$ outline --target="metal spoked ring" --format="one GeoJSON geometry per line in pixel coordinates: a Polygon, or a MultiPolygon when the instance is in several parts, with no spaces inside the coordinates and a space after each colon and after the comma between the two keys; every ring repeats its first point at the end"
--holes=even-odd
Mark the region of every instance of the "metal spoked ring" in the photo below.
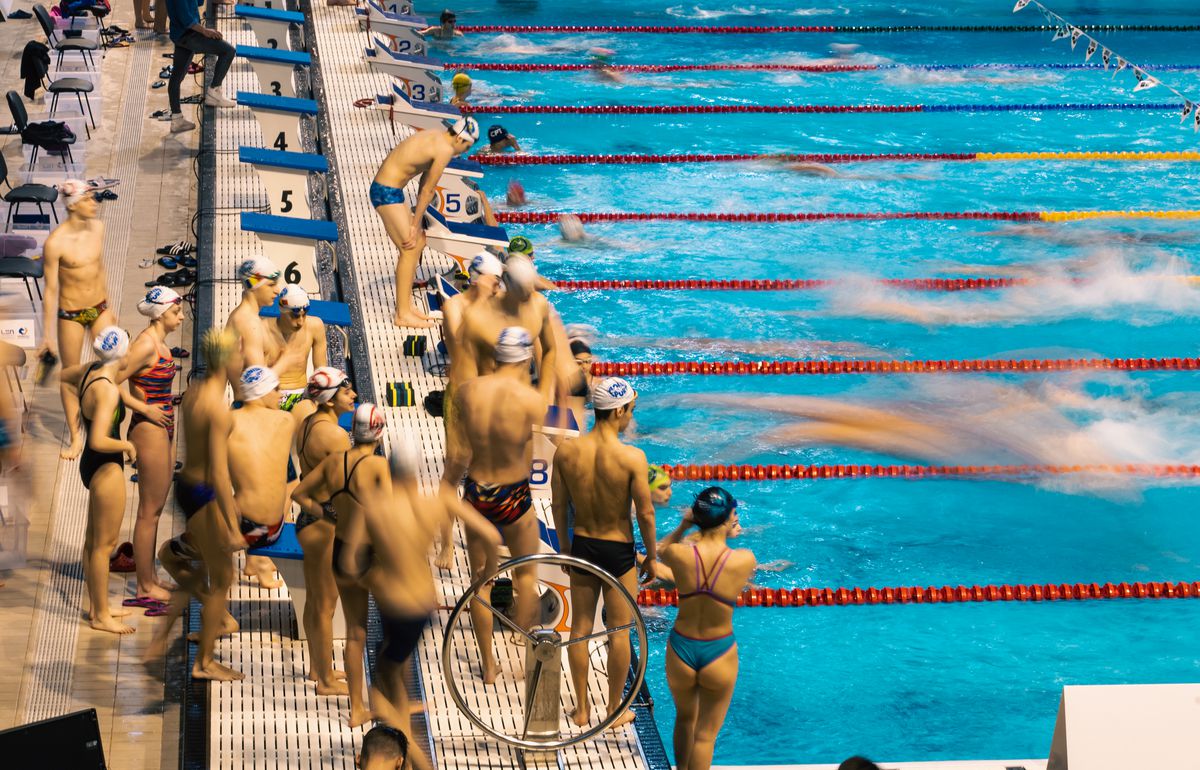
{"type": "Polygon", "coordinates": [[[556,751],[591,739],[606,729],[625,712],[641,688],[647,664],[647,633],[645,624],[634,598],[616,578],[588,562],[578,558],[559,554],[536,554],[504,562],[493,574],[484,576],[474,583],[457,602],[446,623],[442,648],[443,673],[452,699],[465,716],[484,732],[505,743],[519,748],[538,751],[556,751]],[[635,657],[637,662],[633,684],[618,707],[597,725],[577,735],[555,741],[528,740],[530,711],[527,703],[522,736],[516,737],[502,733],[487,724],[467,706],[460,691],[451,664],[451,649],[452,633],[458,618],[474,599],[484,605],[507,629],[521,635],[534,647],[535,665],[525,688],[526,693],[536,692],[543,661],[572,645],[583,643],[635,628],[642,654],[635,657]],[[521,566],[553,564],[585,571],[596,577],[607,586],[615,589],[633,611],[634,622],[613,628],[608,628],[578,639],[563,641],[555,632],[553,640],[543,636],[536,639],[489,603],[476,597],[479,589],[503,573],[521,566]]]}

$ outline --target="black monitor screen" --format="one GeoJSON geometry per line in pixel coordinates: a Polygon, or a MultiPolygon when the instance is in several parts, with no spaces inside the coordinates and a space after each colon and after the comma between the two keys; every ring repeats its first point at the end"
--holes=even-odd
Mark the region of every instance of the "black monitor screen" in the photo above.
{"type": "Polygon", "coordinates": [[[11,770],[102,770],[106,768],[97,715],[94,708],[0,731],[0,765],[11,770]]]}

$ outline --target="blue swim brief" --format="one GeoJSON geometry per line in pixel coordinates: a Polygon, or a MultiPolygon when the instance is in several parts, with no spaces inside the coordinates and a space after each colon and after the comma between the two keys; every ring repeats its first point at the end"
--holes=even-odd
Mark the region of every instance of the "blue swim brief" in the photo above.
{"type": "Polygon", "coordinates": [[[386,205],[403,203],[405,199],[403,188],[390,187],[373,181],[370,187],[369,195],[372,206],[376,208],[386,205]]]}

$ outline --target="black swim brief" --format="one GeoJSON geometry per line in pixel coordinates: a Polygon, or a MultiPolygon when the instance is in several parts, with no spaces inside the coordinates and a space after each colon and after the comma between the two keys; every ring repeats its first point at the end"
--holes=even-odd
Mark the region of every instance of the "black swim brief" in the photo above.
{"type": "Polygon", "coordinates": [[[571,555],[589,562],[617,578],[621,577],[635,567],[635,550],[632,542],[606,540],[575,535],[571,544],[571,555]]]}

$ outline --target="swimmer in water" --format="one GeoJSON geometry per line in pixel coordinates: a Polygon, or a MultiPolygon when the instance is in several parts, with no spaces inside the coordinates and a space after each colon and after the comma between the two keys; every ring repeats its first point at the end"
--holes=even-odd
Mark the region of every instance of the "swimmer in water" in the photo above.
{"type": "Polygon", "coordinates": [[[679,594],[678,613],[668,641],[665,664],[667,681],[676,705],[673,745],[678,770],[708,770],[711,766],[716,739],[725,719],[738,677],[739,651],[731,624],[737,597],[745,588],[756,567],[755,555],[748,549],[730,549],[726,541],[737,522],[737,501],[721,487],[709,487],[700,493],[693,504],[687,524],[699,527],[699,538],[692,544],[679,543],[684,526],[665,538],[661,559],[675,573],[679,594]]]}
{"type": "Polygon", "coordinates": [[[587,236],[582,223],[578,216],[571,214],[562,214],[559,218],[559,223],[560,233],[564,241],[571,242],[579,242],[584,240],[587,236]]]}
{"type": "Polygon", "coordinates": [[[454,11],[447,9],[442,11],[439,18],[440,26],[430,26],[419,31],[419,34],[441,40],[451,40],[457,37],[462,37],[464,34],[456,29],[456,15],[454,11]]]}
{"type": "MultiPolygon", "coordinates": [[[[511,239],[507,251],[509,256],[516,254],[527,256],[532,264],[535,260],[535,256],[533,243],[527,238],[523,236],[517,236],[511,239]]],[[[552,282],[542,276],[538,272],[534,280],[534,289],[539,292],[552,291],[556,290],[557,286],[552,282]]]]}
{"type": "Polygon", "coordinates": [[[370,187],[370,201],[383,222],[389,236],[399,252],[395,273],[396,289],[396,304],[393,322],[396,326],[427,327],[434,323],[430,318],[416,309],[412,300],[412,284],[416,268],[425,243],[424,230],[425,213],[434,198],[439,179],[450,160],[467,152],[479,137],[479,126],[471,116],[457,119],[447,130],[429,129],[416,132],[398,144],[382,163],[370,187]],[[415,208],[410,209],[405,199],[404,185],[419,175],[421,180],[415,208]]]}
{"type": "Polygon", "coordinates": [[[929,175],[905,173],[846,173],[830,165],[821,163],[804,161],[791,161],[777,155],[764,155],[758,157],[762,160],[778,162],[787,170],[806,176],[826,178],[834,178],[857,181],[875,181],[908,180],[926,181],[935,178],[929,175]]]}
{"type": "Polygon", "coordinates": [[[501,125],[493,124],[487,130],[489,145],[479,150],[479,154],[498,154],[510,150],[514,152],[523,152],[516,138],[501,125]]]}
{"type": "Polygon", "coordinates": [[[511,180],[507,186],[506,195],[506,202],[510,208],[517,208],[527,204],[527,198],[525,190],[519,181],[515,180],[511,180]]]}
{"type": "Polygon", "coordinates": [[[679,338],[626,336],[605,338],[606,344],[622,347],[643,347],[662,350],[699,351],[732,355],[767,356],[790,358],[818,358],[833,357],[887,359],[894,358],[894,353],[858,343],[815,340],[778,341],[772,340],[738,340],[687,335],[679,338]]]}
{"type": "Polygon", "coordinates": [[[472,91],[472,81],[469,75],[464,72],[459,72],[453,76],[451,83],[454,94],[449,102],[453,106],[461,108],[469,105],[468,99],[472,91]]]}
{"type": "Polygon", "coordinates": [[[829,45],[829,49],[836,59],[844,60],[849,59],[856,55],[862,46],[854,43],[833,43],[829,45]]]}
{"type": "Polygon", "coordinates": [[[613,66],[612,61],[615,52],[611,49],[599,47],[594,47],[588,50],[591,61],[592,70],[598,78],[614,83],[623,83],[625,79],[623,74],[613,66]]]}
{"type": "Polygon", "coordinates": [[[1054,225],[1035,223],[1018,223],[1004,226],[978,234],[990,237],[1013,237],[1028,238],[1052,244],[1070,246],[1103,245],[1138,245],[1195,243],[1200,237],[1196,232],[1146,232],[1138,233],[1109,231],[1090,229],[1075,229],[1063,224],[1054,225]]]}

